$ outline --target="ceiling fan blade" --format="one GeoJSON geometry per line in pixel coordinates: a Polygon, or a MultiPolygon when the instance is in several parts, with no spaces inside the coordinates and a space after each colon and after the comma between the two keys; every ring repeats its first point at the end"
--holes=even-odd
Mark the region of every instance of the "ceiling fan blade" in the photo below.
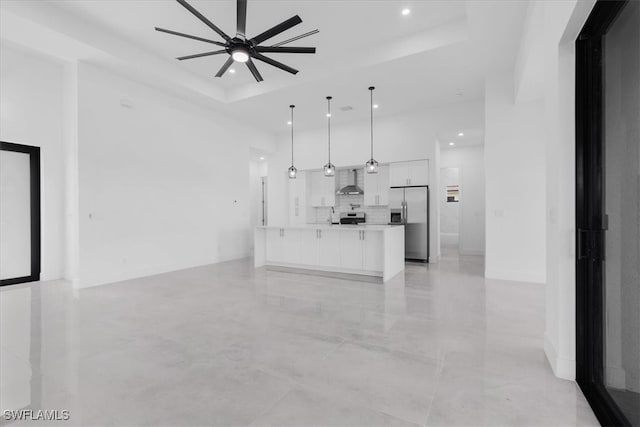
{"type": "MultiPolygon", "coordinates": [[[[300,24],[303,20],[297,15],[296,15],[265,31],[257,36],[252,38],[251,41],[254,45],[258,45],[264,41],[273,37],[291,28],[296,25],[300,24]]],[[[177,0],[180,1],[185,1],[183,0],[177,0]]]]}
{"type": "Polygon", "coordinates": [[[202,57],[215,55],[224,53],[228,53],[227,52],[226,50],[216,50],[218,51],[213,51],[196,54],[185,56],[175,58],[179,60],[181,60],[179,61],[190,59],[198,58],[202,57]]]}
{"type": "Polygon", "coordinates": [[[191,39],[209,43],[214,44],[220,46],[225,46],[225,44],[221,42],[216,41],[195,36],[166,29],[157,27],[155,27],[155,30],[161,32],[191,39]]]}
{"type": "Polygon", "coordinates": [[[259,60],[273,66],[281,69],[295,75],[299,71],[295,69],[284,64],[280,62],[267,57],[255,51],[252,55],[255,59],[259,60]]]}
{"type": "Polygon", "coordinates": [[[199,19],[205,24],[217,33],[226,40],[229,41],[230,37],[199,12],[194,8],[185,0],[175,0],[179,3],[190,12],[199,19]]]}
{"type": "Polygon", "coordinates": [[[303,38],[314,34],[316,34],[320,31],[317,29],[311,31],[292,38],[279,42],[271,46],[274,47],[278,47],[283,45],[303,38]]]}
{"type": "Polygon", "coordinates": [[[232,57],[230,55],[229,58],[227,60],[220,69],[215,76],[216,77],[222,77],[227,70],[233,63],[234,61],[232,57]]]}
{"type": "Polygon", "coordinates": [[[263,81],[263,79],[261,75],[255,65],[251,59],[249,59],[246,64],[257,82],[259,82],[263,81]]]}
{"type": "Polygon", "coordinates": [[[258,52],[265,53],[297,53],[316,54],[316,48],[314,47],[264,47],[258,46],[254,49],[258,52]]]}
{"type": "Polygon", "coordinates": [[[237,0],[237,36],[242,38],[246,38],[246,22],[247,4],[247,0],[237,0]]]}

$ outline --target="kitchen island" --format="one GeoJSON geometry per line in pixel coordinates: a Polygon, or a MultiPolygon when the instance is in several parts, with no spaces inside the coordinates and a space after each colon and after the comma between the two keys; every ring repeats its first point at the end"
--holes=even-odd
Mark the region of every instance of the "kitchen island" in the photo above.
{"type": "Polygon", "coordinates": [[[260,226],[255,229],[254,240],[254,259],[255,267],[274,266],[364,275],[381,277],[386,282],[404,269],[404,227],[393,225],[350,225],[306,224],[304,225],[278,226],[260,226]]]}

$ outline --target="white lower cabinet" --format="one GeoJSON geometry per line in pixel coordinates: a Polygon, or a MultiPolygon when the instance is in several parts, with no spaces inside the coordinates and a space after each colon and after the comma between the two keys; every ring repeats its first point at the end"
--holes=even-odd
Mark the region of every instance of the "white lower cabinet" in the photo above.
{"type": "Polygon", "coordinates": [[[257,227],[254,233],[254,264],[256,268],[269,265],[372,276],[379,277],[386,282],[404,269],[404,228],[392,226],[330,226],[322,224],[314,225],[310,224],[301,226],[268,227],[257,227]]]}
{"type": "Polygon", "coordinates": [[[300,230],[286,228],[288,229],[283,229],[282,237],[281,237],[283,248],[283,261],[287,263],[297,264],[300,263],[301,256],[300,255],[300,230]]]}
{"type": "Polygon", "coordinates": [[[284,259],[283,254],[283,241],[282,237],[283,229],[281,228],[268,228],[266,231],[266,260],[273,262],[283,262],[284,259]]]}
{"type": "Polygon", "coordinates": [[[340,243],[341,263],[341,267],[351,269],[362,269],[363,263],[362,230],[340,230],[340,243]]]}
{"type": "Polygon", "coordinates": [[[382,231],[337,229],[302,229],[280,228],[267,228],[266,233],[266,260],[272,263],[277,263],[340,268],[351,270],[384,271],[384,256],[383,235],[382,231]]]}
{"type": "Polygon", "coordinates": [[[338,230],[319,229],[318,248],[318,265],[324,267],[340,267],[340,251],[335,249],[339,248],[340,242],[340,234],[338,230]]]}
{"type": "Polygon", "coordinates": [[[364,230],[363,233],[363,269],[371,271],[384,271],[384,240],[383,233],[364,230]]]}
{"type": "Polygon", "coordinates": [[[318,265],[318,244],[319,238],[317,229],[304,229],[300,231],[300,264],[305,265],[318,265]]]}

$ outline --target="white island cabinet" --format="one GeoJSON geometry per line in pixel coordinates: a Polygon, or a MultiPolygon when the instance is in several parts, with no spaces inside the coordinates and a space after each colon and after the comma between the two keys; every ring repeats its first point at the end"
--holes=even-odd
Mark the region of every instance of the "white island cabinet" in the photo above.
{"type": "Polygon", "coordinates": [[[404,269],[404,228],[400,226],[374,225],[309,225],[275,226],[258,226],[255,231],[255,266],[259,267],[267,265],[365,275],[382,277],[386,282],[404,269]]]}

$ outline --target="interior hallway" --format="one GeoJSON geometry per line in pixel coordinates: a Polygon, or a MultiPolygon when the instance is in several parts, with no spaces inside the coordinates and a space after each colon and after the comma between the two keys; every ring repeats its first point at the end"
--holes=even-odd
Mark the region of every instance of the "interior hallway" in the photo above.
{"type": "Polygon", "coordinates": [[[75,291],[65,282],[48,282],[0,289],[3,371],[12,372],[11,397],[23,399],[19,407],[69,409],[72,424],[259,425],[599,425],[575,383],[554,377],[543,353],[544,286],[484,279],[482,257],[461,257],[431,265],[408,264],[405,272],[388,284],[315,276],[253,268],[250,258],[75,291]]]}

